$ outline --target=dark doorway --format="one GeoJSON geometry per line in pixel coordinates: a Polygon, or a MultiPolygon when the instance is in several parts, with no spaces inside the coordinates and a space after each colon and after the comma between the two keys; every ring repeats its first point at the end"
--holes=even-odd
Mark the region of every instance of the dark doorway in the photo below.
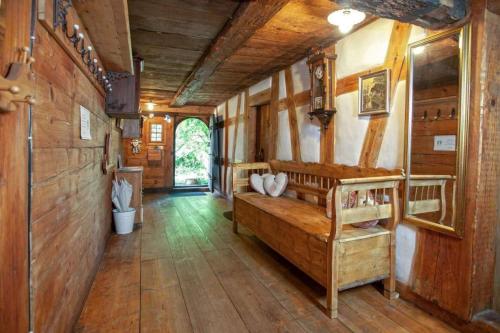
{"type": "Polygon", "coordinates": [[[210,120],[210,143],[211,147],[210,152],[209,184],[210,191],[213,192],[216,190],[222,193],[221,171],[221,161],[222,139],[224,124],[222,116],[217,117],[213,115],[210,120]]]}
{"type": "Polygon", "coordinates": [[[271,140],[270,136],[271,130],[270,118],[271,114],[270,109],[270,104],[258,105],[255,109],[256,115],[255,127],[256,125],[255,146],[255,155],[254,159],[256,162],[269,161],[269,156],[271,140]]]}

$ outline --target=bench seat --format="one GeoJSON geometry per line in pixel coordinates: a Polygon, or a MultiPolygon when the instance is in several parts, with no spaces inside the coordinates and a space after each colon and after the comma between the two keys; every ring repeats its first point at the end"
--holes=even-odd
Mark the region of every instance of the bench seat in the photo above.
{"type": "MultiPolygon", "coordinates": [[[[256,207],[265,212],[299,229],[321,241],[327,244],[332,222],[326,215],[325,208],[305,201],[283,196],[275,198],[254,192],[248,192],[244,193],[234,193],[236,198],[256,207]]],[[[391,233],[388,230],[378,225],[370,228],[358,228],[348,225],[343,225],[340,242],[376,236],[391,233]]]]}

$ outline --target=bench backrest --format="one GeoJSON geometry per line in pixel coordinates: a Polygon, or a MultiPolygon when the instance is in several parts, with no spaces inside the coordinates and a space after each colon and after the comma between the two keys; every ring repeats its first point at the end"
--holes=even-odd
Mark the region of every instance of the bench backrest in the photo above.
{"type": "Polygon", "coordinates": [[[287,189],[296,192],[299,199],[312,198],[309,200],[325,207],[325,202],[326,196],[329,190],[336,185],[339,179],[346,179],[385,176],[398,175],[402,175],[402,169],[395,169],[391,170],[382,168],[365,168],[336,164],[322,164],[272,160],[270,166],[274,173],[282,172],[287,174],[288,178],[288,185],[287,189]]]}

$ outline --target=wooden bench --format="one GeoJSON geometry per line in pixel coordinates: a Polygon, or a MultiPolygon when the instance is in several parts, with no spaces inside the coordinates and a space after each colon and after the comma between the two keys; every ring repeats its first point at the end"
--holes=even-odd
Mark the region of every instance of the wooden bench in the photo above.
{"type": "Polygon", "coordinates": [[[399,181],[403,179],[401,170],[393,170],[292,162],[272,161],[268,163],[247,163],[233,164],[233,231],[238,233],[238,224],[242,224],[253,232],[263,241],[327,289],[327,314],[332,318],[337,318],[338,291],[384,279],[384,294],[391,299],[397,297],[395,290],[395,229],[399,221],[399,181]],[[249,176],[254,173],[262,174],[267,172],[283,172],[287,174],[289,181],[286,194],[282,197],[274,198],[249,191],[249,176]],[[349,198],[353,191],[359,196],[371,194],[377,200],[367,201],[363,204],[355,203],[343,208],[343,199],[349,198]],[[327,218],[325,206],[327,192],[334,186],[332,219],[327,218]],[[376,219],[386,219],[376,226],[364,229],[351,226],[350,224],[376,219]]]}

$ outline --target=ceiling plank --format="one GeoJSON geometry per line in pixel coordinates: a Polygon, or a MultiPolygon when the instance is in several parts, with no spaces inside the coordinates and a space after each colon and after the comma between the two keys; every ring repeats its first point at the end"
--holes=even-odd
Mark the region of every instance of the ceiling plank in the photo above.
{"type": "Polygon", "coordinates": [[[183,105],[187,103],[189,99],[203,84],[213,73],[222,62],[230,56],[260,28],[266,24],[289,0],[275,0],[273,1],[263,1],[247,2],[241,3],[235,12],[233,18],[228,21],[222,30],[218,35],[203,57],[199,60],[192,73],[180,88],[172,101],[173,105],[183,105]]]}
{"type": "Polygon", "coordinates": [[[94,47],[99,54],[104,66],[106,70],[121,72],[128,72],[134,74],[133,64],[131,36],[129,24],[129,17],[127,0],[87,0],[85,1],[74,1],[73,3],[93,42],[94,47]]]}

